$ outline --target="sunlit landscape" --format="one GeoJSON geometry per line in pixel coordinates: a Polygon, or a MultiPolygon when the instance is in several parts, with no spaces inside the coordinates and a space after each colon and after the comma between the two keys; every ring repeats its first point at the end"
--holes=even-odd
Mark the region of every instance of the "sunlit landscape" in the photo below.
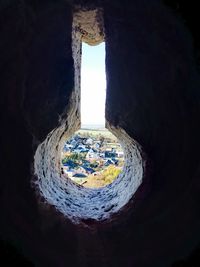
{"type": "Polygon", "coordinates": [[[104,186],[112,183],[115,178],[121,173],[124,161],[123,151],[115,136],[111,134],[108,130],[104,129],[98,130],[93,130],[81,129],[80,131],[76,132],[74,136],[65,143],[62,154],[62,171],[64,176],[71,179],[75,182],[86,187],[96,188],[104,186]]]}

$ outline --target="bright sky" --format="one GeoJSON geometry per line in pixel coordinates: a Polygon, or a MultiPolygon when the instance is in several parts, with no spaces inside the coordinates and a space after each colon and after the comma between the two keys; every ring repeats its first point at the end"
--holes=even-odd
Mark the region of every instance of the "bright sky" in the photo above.
{"type": "Polygon", "coordinates": [[[98,124],[105,125],[105,108],[106,86],[105,63],[105,43],[101,43],[100,45],[94,46],[90,46],[82,42],[82,53],[81,76],[81,125],[90,124],[98,124]]]}

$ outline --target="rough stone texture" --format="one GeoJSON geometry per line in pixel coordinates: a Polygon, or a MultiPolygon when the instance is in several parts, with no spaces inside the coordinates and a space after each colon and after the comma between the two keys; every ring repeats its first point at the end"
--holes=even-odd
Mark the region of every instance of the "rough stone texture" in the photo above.
{"type": "MultiPolygon", "coordinates": [[[[200,223],[199,208],[199,152],[200,146],[199,117],[200,113],[199,74],[197,74],[191,37],[181,20],[176,18],[176,14],[166,8],[157,1],[133,0],[135,1],[103,1],[106,42],[107,91],[106,117],[111,125],[123,129],[142,146],[148,157],[148,165],[146,169],[146,177],[127,207],[130,212],[119,213],[118,219],[106,224],[97,223],[93,220],[87,220],[88,228],[83,228],[62,217],[52,206],[44,204],[31,185],[34,154],[38,144],[42,142],[52,130],[59,127],[69,110],[74,86],[74,71],[71,38],[72,12],[72,1],[4,1],[0,3],[1,93],[1,181],[0,186],[1,208],[1,238],[12,241],[18,250],[38,266],[101,266],[149,267],[172,266],[172,262],[187,258],[185,265],[190,261],[190,255],[200,242],[199,227],[200,223]]],[[[194,38],[196,51],[200,51],[197,38],[199,31],[188,14],[195,14],[196,5],[192,9],[182,5],[182,13],[194,38]]],[[[82,6],[86,1],[80,1],[82,6]]]]}
{"type": "MultiPolygon", "coordinates": [[[[128,203],[142,182],[144,163],[143,165],[141,155],[137,145],[125,132],[119,129],[115,129],[114,132],[123,146],[125,157],[125,164],[122,172],[112,184],[98,189],[90,189],[76,184],[70,179],[66,179],[62,177],[60,169],[61,169],[60,165],[61,151],[63,143],[66,139],[69,133],[67,128],[66,133],[64,135],[65,128],[61,126],[61,127],[53,131],[41,145],[37,149],[35,157],[35,174],[37,178],[35,182],[42,196],[46,199],[47,203],[51,204],[64,215],[72,220],[72,222],[81,224],[81,221],[94,220],[99,221],[111,219],[112,214],[119,212],[122,207],[128,203]],[[60,140],[60,135],[63,138],[60,140]]],[[[71,127],[70,131],[74,129],[71,127]]]]}
{"type": "Polygon", "coordinates": [[[84,42],[89,44],[90,45],[97,45],[103,41],[104,39],[104,27],[102,10],[101,8],[89,10],[82,10],[80,5],[79,9],[77,6],[77,11],[74,12],[73,17],[73,30],[76,35],[84,42]]]}

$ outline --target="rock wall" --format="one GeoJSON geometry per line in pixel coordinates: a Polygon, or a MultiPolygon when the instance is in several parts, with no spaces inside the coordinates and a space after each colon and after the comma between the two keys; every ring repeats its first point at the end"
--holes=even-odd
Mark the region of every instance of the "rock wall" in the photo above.
{"type": "MultiPolygon", "coordinates": [[[[1,84],[1,178],[0,187],[1,209],[1,238],[11,243],[36,266],[110,266],[141,267],[172,266],[173,262],[189,256],[197,246],[200,240],[199,229],[199,150],[200,146],[199,135],[199,80],[191,35],[181,19],[159,1],[135,0],[131,1],[77,1],[79,6],[86,7],[102,6],[104,12],[107,84],[106,117],[109,125],[115,128],[120,127],[132,138],[138,142],[146,153],[147,165],[143,182],[124,211],[116,215],[116,219],[105,224],[88,219],[85,223],[86,227],[75,224],[65,217],[52,206],[47,204],[32,184],[34,172],[34,156],[37,148],[54,129],[58,128],[69,114],[75,83],[74,63],[72,55],[72,20],[75,4],[71,1],[1,1],[0,9],[1,84]]],[[[79,115],[77,106],[74,123],[79,126],[79,115]]],[[[4,257],[9,267],[9,256],[4,252],[4,257]]],[[[199,43],[196,41],[196,52],[199,43]]]]}

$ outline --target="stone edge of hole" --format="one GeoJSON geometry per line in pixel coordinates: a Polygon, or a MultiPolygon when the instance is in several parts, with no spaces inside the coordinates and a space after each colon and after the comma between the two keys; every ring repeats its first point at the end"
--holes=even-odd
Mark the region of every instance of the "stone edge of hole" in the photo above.
{"type": "Polygon", "coordinates": [[[35,174],[37,178],[34,183],[40,193],[48,204],[55,206],[53,207],[60,212],[74,223],[87,222],[88,220],[101,221],[110,220],[112,216],[128,204],[143,181],[145,164],[141,155],[141,149],[135,141],[129,137],[125,131],[119,128],[112,127],[112,133],[117,137],[123,148],[125,156],[125,163],[122,173],[118,176],[114,182],[104,187],[96,189],[86,188],[75,183],[69,179],[63,179],[61,172],[61,159],[60,161],[61,150],[65,141],[73,132],[74,127],[69,127],[70,131],[66,130],[66,123],[50,133],[45,141],[37,148],[34,160],[35,174]]]}

